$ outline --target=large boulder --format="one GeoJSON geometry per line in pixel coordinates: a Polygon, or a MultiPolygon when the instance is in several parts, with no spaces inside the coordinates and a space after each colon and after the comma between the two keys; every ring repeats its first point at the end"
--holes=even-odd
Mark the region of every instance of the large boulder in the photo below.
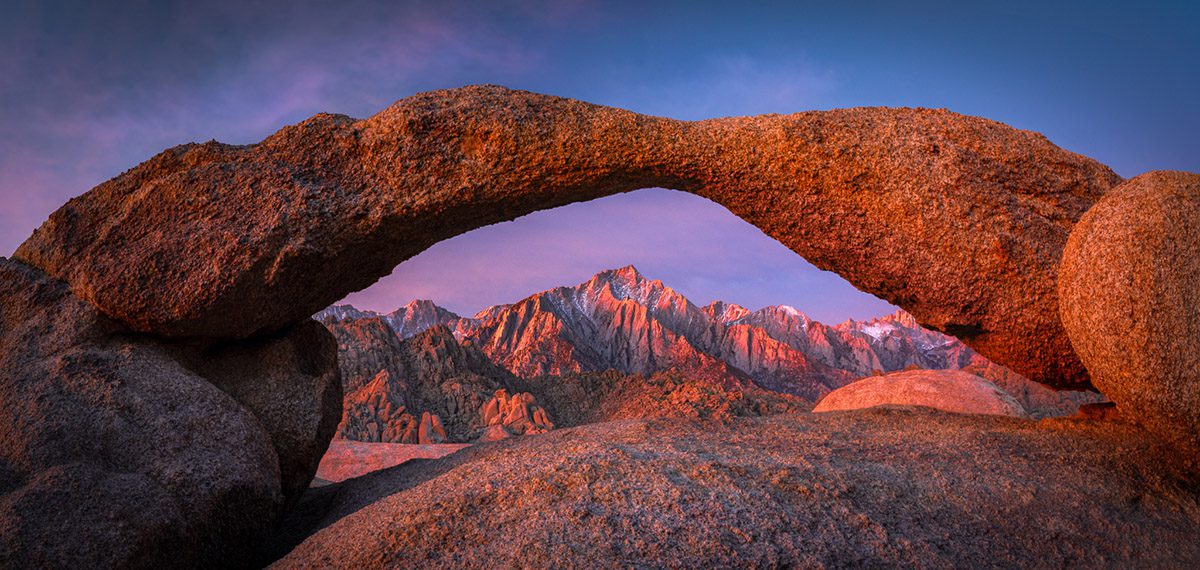
{"type": "Polygon", "coordinates": [[[1124,416],[1144,424],[1161,436],[1192,450],[1200,460],[1200,298],[1200,174],[1161,171],[1143,174],[1113,189],[1084,216],[1072,232],[1063,256],[1059,287],[1061,316],[1075,348],[1091,374],[1096,386],[1116,404],[1124,416]]]}
{"type": "Polygon", "coordinates": [[[337,359],[337,345],[332,335],[323,325],[309,319],[276,336],[222,343],[195,354],[189,359],[203,375],[253,413],[270,435],[279,460],[283,494],[292,503],[309,485],[343,414],[342,388],[337,359]]]}
{"type": "Polygon", "coordinates": [[[968,416],[924,410],[875,409],[831,415],[789,414],[724,422],[685,420],[632,420],[589,425],[469,448],[435,461],[413,462],[315,491],[304,499],[314,509],[296,511],[294,534],[282,538],[277,553],[300,541],[274,568],[724,568],[1050,568],[1082,566],[1172,568],[1200,568],[1200,495],[1196,494],[1197,477],[1152,436],[1128,423],[1052,419],[1035,422],[995,416],[968,416]]]}
{"type": "Polygon", "coordinates": [[[822,268],[837,272],[857,287],[902,306],[924,324],[959,337],[982,354],[1034,380],[1060,387],[1087,387],[1088,380],[1057,319],[1056,278],[1061,251],[1071,226],[1119,177],[1100,163],[1060,149],[1038,134],[942,110],[867,108],[684,122],[490,85],[412,95],[366,120],[322,114],[251,145],[191,144],[170,149],[64,205],[19,248],[15,256],[69,283],[75,293],[136,330],[178,337],[247,337],[285,328],[389,273],[398,263],[451,236],[538,210],[645,187],[669,187],[711,198],[822,268]]]}
{"type": "Polygon", "coordinates": [[[65,285],[17,263],[0,259],[0,462],[3,480],[0,501],[0,567],[84,568],[202,566],[238,557],[264,535],[283,503],[279,465],[270,437],[251,412],[226,393],[178,362],[165,347],[130,334],[70,293],[65,285]]]}
{"type": "Polygon", "coordinates": [[[1028,417],[1027,413],[1013,397],[982,377],[959,370],[911,370],[864,378],[833,391],[822,398],[814,407],[813,412],[829,412],[862,409],[879,406],[922,406],[955,413],[1028,417]]]}
{"type": "Polygon", "coordinates": [[[418,443],[423,445],[430,444],[441,444],[447,441],[446,431],[439,416],[425,411],[422,416],[418,434],[418,443]]]}
{"type": "Polygon", "coordinates": [[[318,351],[301,340],[312,335],[312,328],[297,328],[244,353],[230,349],[170,343],[132,332],[74,296],[65,284],[23,264],[0,258],[0,568],[175,568],[225,566],[242,561],[273,528],[286,499],[294,497],[301,482],[306,486],[332,432],[327,421],[277,397],[294,397],[308,405],[333,393],[340,402],[331,342],[318,351]],[[221,390],[208,376],[213,366],[225,370],[218,380],[230,391],[221,390]],[[310,359],[312,368],[287,368],[295,359],[310,359]],[[204,366],[195,366],[200,352],[214,353],[204,366]],[[278,391],[276,398],[263,397],[263,388],[278,391]]]}

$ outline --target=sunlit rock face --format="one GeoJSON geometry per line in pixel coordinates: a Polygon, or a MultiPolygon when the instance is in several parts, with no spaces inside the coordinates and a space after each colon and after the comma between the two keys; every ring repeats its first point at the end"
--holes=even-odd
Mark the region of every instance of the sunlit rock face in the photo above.
{"type": "Polygon", "coordinates": [[[179,337],[244,337],[285,328],[389,273],[395,265],[447,237],[538,210],[645,187],[672,187],[712,199],[822,268],[835,271],[856,286],[905,308],[920,322],[956,336],[986,356],[1037,381],[1060,387],[1085,387],[1088,381],[1057,316],[1056,274],[1062,248],[1072,224],[1120,177],[1099,163],[1058,148],[1038,134],[942,110],[868,108],[684,122],[490,85],[414,95],[365,120],[325,114],[286,128],[255,145],[191,144],[170,149],[63,206],[19,248],[15,256],[69,283],[75,293],[135,330],[179,337]]]}
{"type": "Polygon", "coordinates": [[[1029,415],[1016,400],[995,385],[981,377],[959,370],[914,370],[898,372],[863,379],[834,391],[824,397],[814,408],[813,412],[829,412],[853,410],[884,406],[922,406],[955,413],[1009,416],[1023,418],[1029,415]]]}
{"type": "Polygon", "coordinates": [[[488,426],[480,441],[495,441],[518,435],[534,435],[551,431],[555,426],[544,408],[537,405],[536,397],[527,392],[509,395],[507,391],[502,389],[495,392],[493,398],[486,403],[480,412],[483,422],[488,426]]]}
{"type": "Polygon", "coordinates": [[[1200,174],[1159,171],[1141,175],[1115,188],[1083,218],[1072,233],[1063,260],[1060,287],[1062,317],[1073,343],[1101,390],[1115,402],[1122,415],[1136,419],[1164,438],[1190,450],[1193,460],[1200,464],[1200,302],[1196,301],[1200,279],[1200,174]]]}

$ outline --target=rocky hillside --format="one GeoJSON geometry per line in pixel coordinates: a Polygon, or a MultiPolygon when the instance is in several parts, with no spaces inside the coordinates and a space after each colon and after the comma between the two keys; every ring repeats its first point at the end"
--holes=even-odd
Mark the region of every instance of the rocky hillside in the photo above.
{"type": "MultiPolygon", "coordinates": [[[[921,327],[912,316],[902,311],[868,321],[848,321],[834,325],[823,324],[790,306],[770,306],[755,311],[719,300],[701,308],[659,280],[649,279],[632,266],[600,272],[580,285],[545,290],[512,304],[489,307],[473,317],[461,317],[428,301],[414,301],[392,313],[383,315],[340,304],[317,315],[338,337],[348,395],[386,368],[394,382],[409,377],[397,370],[401,341],[437,325],[443,325],[495,382],[489,385],[510,387],[514,378],[544,378],[535,384],[548,387],[545,377],[581,379],[595,390],[613,383],[592,373],[609,372],[646,379],[670,370],[703,379],[703,384],[743,392],[748,387],[767,392],[795,396],[813,402],[830,391],[862,377],[907,369],[957,369],[967,367],[1003,387],[1035,417],[1070,414],[1079,403],[1097,399],[1089,394],[1057,392],[1031,382],[983,358],[957,339],[921,327]]],[[[433,379],[438,365],[429,363],[433,379]]],[[[543,402],[552,411],[556,403],[543,402]]]]}
{"type": "Polygon", "coordinates": [[[447,326],[437,325],[402,341],[381,317],[369,317],[339,322],[328,326],[338,341],[339,360],[342,364],[345,404],[344,417],[337,433],[340,438],[361,441],[408,442],[405,434],[417,428],[416,420],[426,413],[436,415],[444,425],[447,436],[454,441],[471,441],[479,437],[486,425],[479,412],[496,391],[511,385],[512,375],[495,365],[473,345],[460,343],[447,326]],[[373,375],[365,363],[376,363],[379,367],[373,375]]]}

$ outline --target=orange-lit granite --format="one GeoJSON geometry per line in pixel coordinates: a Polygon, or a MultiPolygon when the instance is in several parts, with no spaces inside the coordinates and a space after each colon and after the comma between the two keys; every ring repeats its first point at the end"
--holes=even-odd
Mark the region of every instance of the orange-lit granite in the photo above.
{"type": "Polygon", "coordinates": [[[835,414],[790,414],[725,422],[689,420],[634,420],[589,425],[477,446],[435,461],[415,462],[305,494],[307,521],[297,521],[287,541],[300,544],[277,563],[275,568],[642,568],[921,568],[1200,567],[1200,478],[1186,469],[1175,452],[1133,424],[1058,419],[1034,421],[1006,417],[950,414],[928,410],[873,409],[835,414]]]}
{"type": "Polygon", "coordinates": [[[287,327],[389,273],[398,263],[451,236],[538,210],[645,187],[666,187],[692,192],[719,203],[822,268],[835,271],[857,287],[905,308],[920,322],[960,338],[987,357],[1034,380],[1062,387],[1085,387],[1088,379],[1059,322],[1055,286],[1059,256],[1073,223],[1120,177],[1100,163],[1057,147],[1040,134],[944,110],[864,108],[685,122],[492,85],[415,94],[364,120],[324,114],[283,129],[258,144],[237,146],[212,142],[174,147],[75,199],[53,214],[14,255],[71,284],[74,293],[135,329],[169,336],[246,337],[287,327]]]}
{"type": "Polygon", "coordinates": [[[356,442],[341,440],[331,442],[317,469],[315,484],[334,483],[398,465],[414,459],[436,459],[470,446],[470,444],[409,444],[356,442]]]}
{"type": "Polygon", "coordinates": [[[813,409],[814,412],[830,412],[862,409],[880,406],[923,406],[954,413],[1010,416],[1024,418],[1029,415],[1016,400],[989,381],[970,373],[957,370],[912,370],[865,378],[833,391],[820,400],[813,409]]]}
{"type": "Polygon", "coordinates": [[[1138,176],[1115,188],[1082,219],[1070,236],[1060,277],[1061,315],[1076,349],[1095,378],[1096,386],[1118,405],[1121,413],[1149,427],[1160,436],[1188,448],[1194,460],[1200,465],[1200,303],[1196,294],[1200,291],[1200,174],[1158,171],[1138,176]]]}
{"type": "MultiPolygon", "coordinates": [[[[1035,381],[1058,387],[1087,387],[1091,383],[1060,322],[1058,290],[1066,290],[1069,318],[1109,305],[1090,302],[1087,279],[1055,288],[1063,247],[1076,221],[1121,179],[1104,165],[1057,147],[1036,133],[942,110],[867,108],[684,122],[489,85],[414,95],[365,120],[322,114],[251,145],[191,144],[168,150],[63,205],[0,268],[0,441],[0,567],[154,567],[238,565],[308,483],[340,418],[341,389],[334,339],[308,317],[443,239],[530,212],[644,187],[672,187],[712,199],[801,255],[1035,381]]],[[[491,460],[442,478],[420,469],[426,485],[385,489],[389,473],[414,476],[402,466],[365,478],[387,495],[355,494],[353,515],[317,534],[292,560],[412,564],[459,552],[494,565],[549,564],[557,558],[620,565],[628,554],[681,566],[809,563],[972,566],[991,564],[1061,566],[1093,561],[1197,566],[1197,482],[1178,454],[1133,423],[897,416],[874,412],[772,420],[730,419],[563,429],[474,448],[491,460]],[[749,493],[741,511],[730,490],[749,493]]],[[[1187,240],[1179,252],[1133,250],[1128,260],[1170,274],[1161,288],[1124,287],[1135,303],[1113,302],[1119,322],[1166,317],[1165,330],[1191,330],[1193,256],[1187,240]]],[[[1168,436],[1195,427],[1191,375],[1158,383],[1144,376],[1110,381],[1121,414],[1168,436]]],[[[723,397],[664,386],[681,411],[722,407],[723,397]]],[[[1196,226],[1165,215],[1137,229],[1166,242],[1196,226]]],[[[1171,344],[1137,345],[1140,373],[1171,344]]],[[[1099,337],[1099,374],[1123,346],[1099,337]]],[[[428,463],[444,470],[454,457],[428,463]]]]}

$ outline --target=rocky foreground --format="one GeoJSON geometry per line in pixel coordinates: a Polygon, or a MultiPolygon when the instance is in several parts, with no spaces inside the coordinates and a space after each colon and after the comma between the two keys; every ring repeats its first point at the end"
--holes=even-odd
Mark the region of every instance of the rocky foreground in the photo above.
{"type": "Polygon", "coordinates": [[[917,409],[879,409],[818,415],[806,414],[718,422],[695,420],[632,420],[590,425],[472,447],[440,460],[412,462],[337,485],[311,490],[272,547],[276,555],[299,540],[299,545],[275,564],[277,568],[562,567],[566,568],[847,566],[950,567],[1124,567],[1197,568],[1200,557],[1200,476],[1187,472],[1175,453],[1129,423],[1062,419],[1034,421],[990,416],[964,416],[917,409]]]}
{"type": "Polygon", "coordinates": [[[172,148],[61,206],[0,268],[0,567],[138,568],[239,566],[299,503],[325,497],[349,515],[310,538],[284,564],[324,560],[335,565],[620,565],[635,557],[662,565],[877,563],[1197,566],[1196,481],[1181,465],[1200,462],[1199,306],[1193,293],[1200,276],[1200,175],[1157,172],[1124,181],[1104,165],[1055,146],[1039,134],[938,109],[854,109],[683,122],[486,85],[415,95],[363,121],[322,114],[251,145],[200,144],[172,148]],[[316,497],[304,492],[343,414],[337,343],[310,315],[390,272],[397,264],[445,238],[541,209],[657,185],[711,198],[815,264],[907,310],[920,323],[951,335],[998,364],[1052,388],[1099,388],[1123,416],[1145,427],[929,416],[901,423],[887,412],[827,418],[731,420],[732,424],[624,423],[554,432],[469,451],[446,462],[406,466],[357,482],[316,497]]]}

